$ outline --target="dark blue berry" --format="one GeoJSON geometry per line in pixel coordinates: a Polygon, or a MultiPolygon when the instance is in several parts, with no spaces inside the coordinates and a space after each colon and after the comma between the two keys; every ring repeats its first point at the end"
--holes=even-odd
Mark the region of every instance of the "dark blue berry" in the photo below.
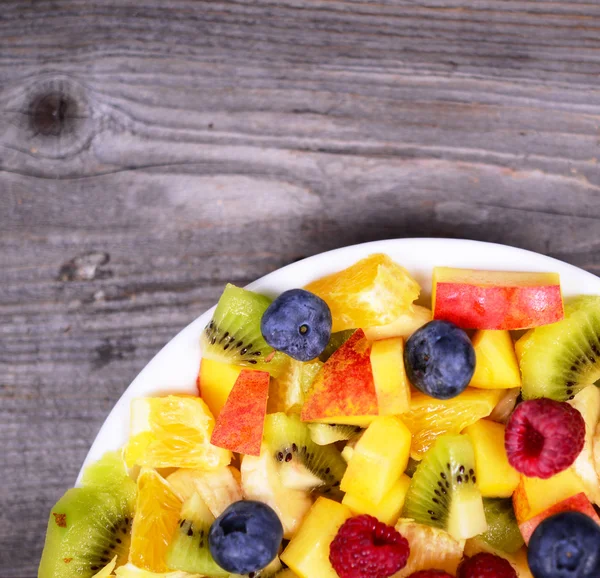
{"type": "Polygon", "coordinates": [[[473,375],[475,367],[475,352],[468,335],[456,325],[446,321],[434,320],[419,328],[407,341],[405,346],[404,357],[405,368],[410,382],[418,389],[425,394],[438,399],[450,399],[460,394],[468,385],[473,375]]]}
{"type": "Polygon", "coordinates": [[[261,332],[266,342],[272,347],[299,361],[309,361],[319,356],[324,350],[331,336],[332,318],[328,305],[318,296],[302,289],[292,289],[283,293],[272,302],[263,315],[261,321],[261,332]]]}
{"type": "Polygon", "coordinates": [[[236,574],[246,574],[259,571],[268,565],[277,555],[283,536],[283,527],[277,515],[272,508],[262,502],[248,501],[233,502],[211,525],[208,541],[211,554],[218,565],[228,572],[236,574]]]}
{"type": "Polygon", "coordinates": [[[580,512],[571,511],[556,514],[542,521],[535,530],[530,540],[528,552],[528,563],[535,578],[600,578],[600,528],[595,521],[580,512]]]}

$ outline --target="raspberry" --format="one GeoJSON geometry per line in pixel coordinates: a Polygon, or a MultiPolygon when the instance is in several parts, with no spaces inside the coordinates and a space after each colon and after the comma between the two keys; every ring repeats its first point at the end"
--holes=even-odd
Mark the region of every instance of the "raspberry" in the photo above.
{"type": "Polygon", "coordinates": [[[452,574],[448,574],[448,572],[444,572],[444,570],[420,570],[411,575],[407,578],[453,578],[452,574]]]}
{"type": "Polygon", "coordinates": [[[349,519],[344,522],[330,546],[329,560],[340,578],[387,578],[405,566],[410,552],[408,541],[392,527],[386,525],[369,515],[361,515],[349,519]]]}
{"type": "Polygon", "coordinates": [[[472,557],[467,557],[462,561],[457,570],[457,578],[518,578],[518,575],[510,563],[505,559],[491,553],[481,552],[472,557]]]}
{"type": "Polygon", "coordinates": [[[571,466],[583,448],[585,439],[585,422],[580,412],[566,403],[543,398],[522,402],[514,411],[507,424],[505,435],[505,446],[510,464],[517,470],[527,476],[547,479],[571,466]]]}

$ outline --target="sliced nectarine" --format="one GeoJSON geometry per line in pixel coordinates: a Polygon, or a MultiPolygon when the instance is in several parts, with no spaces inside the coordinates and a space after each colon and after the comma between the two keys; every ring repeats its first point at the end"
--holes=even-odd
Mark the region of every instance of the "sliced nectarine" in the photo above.
{"type": "Polygon", "coordinates": [[[488,271],[435,267],[433,273],[433,284],[432,295],[434,318],[453,322],[463,328],[478,329],[497,329],[512,330],[529,328],[556,322],[564,317],[563,303],[559,275],[555,273],[488,271]]]}

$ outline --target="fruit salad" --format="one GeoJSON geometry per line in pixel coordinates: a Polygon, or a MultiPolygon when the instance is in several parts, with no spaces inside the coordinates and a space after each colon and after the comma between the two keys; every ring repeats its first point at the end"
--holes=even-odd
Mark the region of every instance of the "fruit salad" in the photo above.
{"type": "Polygon", "coordinates": [[[434,269],[430,301],[420,298],[421,288],[407,270],[387,256],[379,253],[304,287],[287,291],[273,298],[228,284],[202,336],[197,395],[172,395],[134,399],[131,405],[130,436],[123,450],[108,453],[85,470],[80,487],[69,489],[52,509],[38,578],[241,578],[600,578],[600,296],[581,296],[563,302],[558,274],[434,269]]]}

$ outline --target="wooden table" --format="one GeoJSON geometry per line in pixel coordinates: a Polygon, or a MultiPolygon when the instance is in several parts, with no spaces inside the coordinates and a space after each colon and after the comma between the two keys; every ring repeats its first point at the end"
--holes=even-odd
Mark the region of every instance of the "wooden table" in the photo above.
{"type": "Polygon", "coordinates": [[[216,300],[225,282],[244,283],[308,254],[367,240],[414,236],[468,237],[539,250],[600,274],[600,4],[592,1],[444,0],[321,1],[301,0],[174,1],[4,0],[0,6],[0,435],[3,476],[0,492],[0,577],[29,578],[35,576],[50,507],[71,484],[102,421],[129,382],[167,340],[216,300]]]}

